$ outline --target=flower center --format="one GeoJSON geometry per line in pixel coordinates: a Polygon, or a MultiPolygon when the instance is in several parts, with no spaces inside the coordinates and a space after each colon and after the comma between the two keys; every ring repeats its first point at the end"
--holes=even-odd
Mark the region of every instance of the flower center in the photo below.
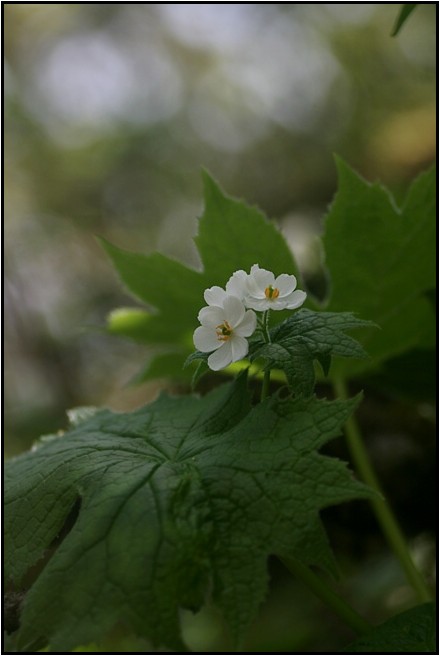
{"type": "Polygon", "coordinates": [[[227,341],[231,336],[233,332],[233,331],[229,323],[225,320],[224,322],[216,327],[217,339],[220,341],[227,341]]]}
{"type": "Polygon", "coordinates": [[[270,300],[274,300],[279,297],[279,289],[275,288],[270,285],[265,290],[265,294],[266,298],[270,300]]]}

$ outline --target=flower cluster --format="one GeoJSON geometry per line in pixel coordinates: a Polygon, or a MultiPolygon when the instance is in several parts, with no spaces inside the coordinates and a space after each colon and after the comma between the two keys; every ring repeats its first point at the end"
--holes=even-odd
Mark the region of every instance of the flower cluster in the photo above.
{"type": "Polygon", "coordinates": [[[224,368],[233,362],[243,359],[247,355],[249,347],[247,338],[253,334],[257,326],[257,317],[255,312],[266,312],[270,310],[296,309],[304,303],[307,294],[303,291],[295,289],[297,282],[294,275],[282,274],[277,277],[271,272],[261,268],[255,263],[248,274],[242,270],[236,271],[227,282],[225,289],[218,286],[214,286],[205,290],[204,296],[207,306],[202,308],[197,316],[201,325],[195,330],[193,338],[195,347],[201,352],[209,353],[208,364],[211,369],[216,371],[224,368]]]}

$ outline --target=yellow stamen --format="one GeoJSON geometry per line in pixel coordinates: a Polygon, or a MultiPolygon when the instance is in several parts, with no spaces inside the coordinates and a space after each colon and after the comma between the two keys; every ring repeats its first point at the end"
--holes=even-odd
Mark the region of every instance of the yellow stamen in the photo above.
{"type": "Polygon", "coordinates": [[[265,294],[266,298],[270,300],[274,300],[279,297],[279,289],[275,288],[273,288],[270,284],[265,290],[265,294]]]}
{"type": "Polygon", "coordinates": [[[216,327],[216,329],[217,337],[219,341],[227,341],[231,336],[233,331],[231,327],[227,321],[226,320],[221,324],[216,327]]]}

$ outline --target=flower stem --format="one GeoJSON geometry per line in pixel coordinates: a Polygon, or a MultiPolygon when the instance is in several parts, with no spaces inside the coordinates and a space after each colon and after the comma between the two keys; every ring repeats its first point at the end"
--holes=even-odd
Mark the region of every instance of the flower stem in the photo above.
{"type": "Polygon", "coordinates": [[[283,558],[282,561],[289,571],[303,582],[324,604],[330,608],[358,635],[363,635],[369,632],[373,627],[349,605],[346,601],[330,588],[328,584],[319,576],[315,574],[312,570],[295,559],[289,558],[287,559],[283,558]]]}
{"type": "MultiPolygon", "coordinates": [[[[407,546],[406,541],[394,515],[386,500],[380,484],[375,473],[367,451],[364,445],[359,427],[354,416],[350,416],[345,425],[345,430],[348,446],[354,463],[363,481],[379,493],[380,497],[378,496],[370,500],[373,510],[391,549],[393,550],[401,565],[409,582],[416,592],[421,602],[431,601],[431,594],[421,574],[416,567],[407,546]]],[[[348,399],[348,394],[346,384],[341,378],[334,381],[334,389],[337,396],[343,399],[348,399]]]]}
{"type": "Polygon", "coordinates": [[[264,339],[265,339],[266,343],[270,343],[271,339],[269,329],[269,320],[270,310],[266,310],[263,314],[262,323],[264,339]]]}
{"type": "MultiPolygon", "coordinates": [[[[263,381],[261,392],[261,402],[269,395],[270,381],[271,370],[267,368],[264,372],[264,376],[263,381]]],[[[270,343],[271,341],[269,330],[269,316],[270,310],[268,310],[263,313],[262,322],[262,329],[264,338],[266,343],[270,343]]]]}
{"type": "Polygon", "coordinates": [[[261,401],[262,401],[269,395],[270,379],[271,370],[269,369],[268,369],[264,371],[264,375],[261,392],[261,401]]]}

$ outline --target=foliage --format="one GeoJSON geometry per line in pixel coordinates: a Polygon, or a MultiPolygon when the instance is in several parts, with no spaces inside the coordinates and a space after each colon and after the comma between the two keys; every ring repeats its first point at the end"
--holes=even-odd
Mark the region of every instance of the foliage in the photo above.
{"type": "Polygon", "coordinates": [[[132,337],[150,344],[166,347],[168,353],[155,355],[140,379],[145,380],[156,376],[173,374],[177,377],[182,377],[182,365],[192,349],[192,334],[197,324],[197,313],[203,303],[203,290],[209,286],[223,284],[233,271],[242,268],[249,268],[255,263],[279,273],[285,272],[298,274],[291,252],[282,236],[260,211],[225,195],[206,172],[204,178],[205,211],[200,220],[199,231],[196,241],[204,268],[202,272],[193,270],[169,258],[157,253],[147,256],[127,252],[101,240],[122,280],[132,293],[150,306],[151,312],[130,311],[110,317],[109,328],[111,332],[132,337]]]}
{"type": "MultiPolygon", "coordinates": [[[[388,359],[414,348],[429,348],[435,343],[435,312],[429,297],[435,278],[435,169],[423,174],[412,185],[400,208],[385,187],[366,182],[352,171],[348,165],[338,160],[339,189],[325,221],[323,243],[330,284],[330,294],[323,309],[309,299],[309,307],[337,312],[351,310],[362,320],[370,320],[380,326],[379,332],[366,327],[359,340],[370,357],[361,362],[339,361],[332,368],[330,376],[350,378],[378,368],[388,359]]],[[[191,336],[197,324],[196,316],[203,302],[203,288],[223,283],[235,269],[248,268],[255,262],[277,273],[298,273],[291,253],[281,234],[258,211],[224,195],[211,178],[205,173],[205,207],[196,241],[204,267],[201,273],[159,254],[147,256],[127,252],[103,242],[121,278],[132,293],[152,307],[150,314],[138,309],[110,316],[109,331],[168,349],[165,353],[157,353],[141,376],[142,380],[163,375],[182,376],[182,364],[192,350],[191,336]]],[[[285,318],[285,313],[276,313],[278,322],[285,318]]]]}
{"type": "Polygon", "coordinates": [[[40,560],[64,525],[74,505],[81,505],[76,521],[28,593],[24,607],[19,642],[23,649],[41,636],[49,637],[51,649],[67,649],[96,638],[120,620],[157,644],[182,650],[178,626],[178,606],[196,609],[204,602],[210,587],[229,624],[233,637],[239,640],[267,592],[266,559],[271,552],[335,571],[335,564],[319,518],[319,509],[351,498],[369,495],[369,491],[353,479],[343,463],[317,454],[317,449],[337,434],[356,404],[356,400],[327,402],[318,399],[281,401],[275,398],[251,408],[244,373],[233,383],[224,385],[202,398],[162,396],[154,403],[131,414],[116,414],[105,410],[94,413],[62,436],[7,464],[6,573],[18,582],[28,569],[40,560]]]}
{"type": "MultiPolygon", "coordinates": [[[[352,498],[370,498],[382,527],[420,601],[431,598],[428,586],[416,569],[376,480],[352,414],[362,396],[349,400],[347,382],[352,380],[422,401],[412,413],[429,416],[435,339],[435,174],[432,169],[415,181],[403,202],[396,202],[383,186],[367,183],[338,160],[339,190],[326,220],[322,248],[329,286],[326,301],[320,305],[309,293],[306,309],[262,315],[243,328],[238,309],[218,321],[217,310],[208,310],[212,319],[199,348],[224,347],[234,381],[218,386],[214,375],[204,381],[203,396],[162,394],[156,401],[129,414],[81,407],[69,413],[68,432],[42,436],[31,451],[6,465],[6,651],[118,651],[130,630],[136,637],[127,650],[146,654],[152,643],[163,649],[186,650],[185,620],[195,611],[221,610],[236,648],[262,605],[273,564],[283,564],[360,637],[346,649],[352,652],[435,651],[433,605],[418,606],[374,628],[334,591],[335,561],[320,510],[352,498]],[[358,482],[334,453],[344,456],[344,448],[327,444],[344,425],[353,464],[374,490],[358,482]],[[315,382],[322,372],[342,399],[329,401],[315,397],[315,382]],[[283,386],[270,389],[270,376],[283,386]],[[355,329],[359,342],[346,334],[355,329]]],[[[400,56],[384,65],[379,30],[329,21],[333,8],[320,7],[308,27],[294,5],[251,5],[212,10],[241,32],[229,33],[223,59],[206,15],[196,31],[182,35],[178,10],[159,5],[109,5],[99,9],[77,5],[41,11],[12,5],[6,52],[8,77],[6,105],[14,154],[10,166],[11,229],[20,245],[12,289],[15,306],[48,307],[61,288],[70,308],[61,318],[70,329],[70,312],[89,306],[99,317],[108,307],[108,278],[90,248],[94,284],[66,225],[73,220],[92,228],[117,241],[123,220],[129,221],[132,244],[141,235],[150,245],[156,238],[166,252],[185,253],[182,225],[167,239],[159,226],[164,217],[185,217],[185,203],[195,201],[190,161],[206,160],[230,189],[239,189],[279,216],[294,204],[321,210],[334,183],[322,151],[336,135],[362,171],[374,170],[396,185],[431,159],[434,129],[425,129],[433,115],[428,40],[416,57],[400,56]],[[47,285],[33,273],[45,242],[51,243],[47,285]],[[95,79],[101,82],[92,102],[68,103],[73,81],[75,98],[95,79]],[[327,51],[314,38],[318,23],[329,25],[327,51]],[[312,94],[303,70],[318,63],[312,94]],[[263,34],[260,25],[271,23],[274,48],[263,34]],[[132,84],[130,71],[142,75],[147,87],[132,84]],[[56,261],[63,262],[56,285],[50,285],[56,261]],[[361,91],[357,95],[349,86],[350,70],[361,91]],[[151,29],[145,51],[145,19],[151,29]],[[201,144],[185,137],[189,127],[201,144]],[[256,84],[255,69],[266,82],[256,84]],[[294,163],[290,154],[301,149],[294,163]]],[[[192,372],[181,364],[201,360],[193,376],[194,385],[207,366],[208,354],[192,353],[193,334],[205,287],[224,283],[234,270],[258,264],[276,273],[300,275],[285,239],[260,211],[225,195],[208,174],[204,174],[205,208],[195,240],[201,267],[193,269],[160,254],[134,254],[102,241],[122,280],[146,308],[124,308],[111,313],[108,330],[149,346],[153,355],[138,380],[161,377],[188,382],[192,372]]],[[[29,361],[38,350],[63,398],[85,403],[72,366],[63,367],[56,343],[42,345],[37,312],[13,322],[12,335],[20,334],[29,361]]],[[[31,401],[40,379],[24,375],[20,355],[12,348],[10,376],[25,379],[31,401]]],[[[293,625],[301,623],[302,600],[283,604],[293,625]]],[[[266,281],[258,291],[272,302],[285,292],[266,281]]],[[[393,32],[397,34],[417,4],[404,3],[393,32]]],[[[85,359],[71,354],[66,361],[82,363],[84,379],[89,379],[85,359]]],[[[197,4],[183,8],[186,18],[198,14],[197,4]]],[[[89,386],[105,397],[105,390],[90,377],[89,386]]],[[[305,630],[315,634],[319,614],[305,630]]],[[[107,372],[113,368],[106,352],[107,372]]]]}
{"type": "Polygon", "coordinates": [[[393,36],[397,36],[404,24],[417,6],[418,3],[404,3],[400,11],[391,35],[393,36]]]}
{"type": "Polygon", "coordinates": [[[315,384],[315,373],[313,361],[318,360],[326,376],[330,368],[331,356],[335,355],[347,358],[362,358],[366,356],[365,352],[357,341],[345,334],[346,330],[374,325],[370,322],[357,319],[352,313],[344,312],[337,313],[323,312],[315,312],[304,309],[299,311],[274,328],[270,332],[270,344],[256,344],[251,351],[251,359],[264,358],[266,368],[275,368],[282,369],[285,373],[290,386],[296,393],[308,396],[312,395],[315,384]]]}
{"type": "Polygon", "coordinates": [[[435,284],[436,258],[434,247],[436,231],[436,176],[434,168],[418,177],[409,190],[400,208],[387,190],[378,184],[368,184],[358,176],[342,161],[338,160],[339,188],[326,220],[323,241],[330,280],[330,294],[326,308],[333,311],[350,310],[380,325],[381,331],[370,331],[359,339],[371,357],[361,363],[343,363],[340,373],[345,376],[358,374],[410,349],[428,347],[435,343],[435,312],[428,295],[435,284]]]}
{"type": "MultiPolygon", "coordinates": [[[[400,209],[381,186],[368,184],[339,162],[340,188],[327,217],[323,241],[331,288],[325,308],[309,300],[309,307],[294,312],[273,312],[270,328],[266,312],[249,344],[249,360],[283,370],[289,388],[253,406],[245,372],[202,397],[161,395],[157,401],[129,414],[81,407],[70,415],[71,427],[64,436],[48,435],[32,451],[6,463],[6,575],[16,590],[34,576],[26,593],[15,645],[25,651],[49,643],[51,649],[67,649],[101,638],[118,622],[156,645],[184,651],[179,621],[179,608],[197,610],[212,598],[226,619],[234,644],[238,646],[267,592],[267,558],[272,554],[336,574],[338,570],[319,515],[323,508],[356,497],[375,497],[375,492],[355,480],[341,461],[318,454],[320,448],[339,433],[359,399],[327,401],[314,396],[316,360],[326,376],[343,378],[370,371],[388,359],[431,344],[432,305],[429,297],[433,277],[433,170],[415,181],[400,209]],[[358,328],[360,344],[345,333],[358,328]],[[365,358],[356,367],[348,358],[365,358]],[[331,365],[332,356],[343,357],[331,365]]],[[[111,329],[162,348],[146,375],[172,375],[188,354],[205,287],[224,283],[235,269],[250,268],[255,262],[278,273],[299,273],[284,238],[260,212],[224,195],[205,173],[205,209],[196,240],[204,269],[198,272],[160,254],[143,256],[103,243],[121,277],[132,293],[149,305],[149,312],[137,309],[114,315],[111,329]]],[[[396,624],[387,623],[368,635],[352,649],[373,648],[392,637],[396,624]]],[[[187,361],[202,358],[202,368],[207,355],[194,352],[187,361]]],[[[408,632],[421,644],[409,622],[408,632]]]]}
{"type": "Polygon", "coordinates": [[[407,653],[411,654],[418,653],[435,653],[436,649],[436,619],[435,604],[427,603],[394,616],[365,636],[357,640],[345,649],[343,653],[397,653],[402,654],[407,653]]]}

